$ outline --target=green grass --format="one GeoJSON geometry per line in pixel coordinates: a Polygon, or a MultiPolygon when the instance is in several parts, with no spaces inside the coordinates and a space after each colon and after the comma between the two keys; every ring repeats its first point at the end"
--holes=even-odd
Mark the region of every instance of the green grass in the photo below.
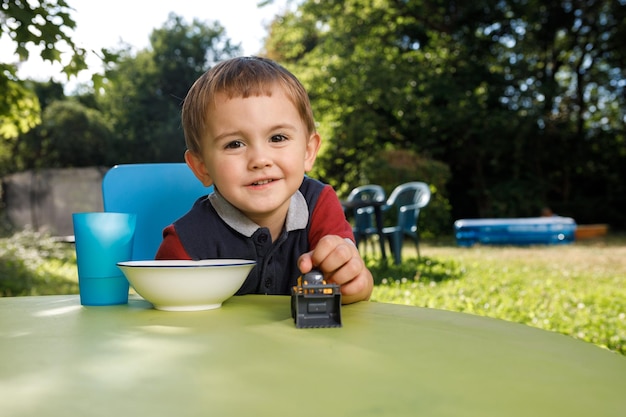
{"type": "Polygon", "coordinates": [[[74,246],[64,243],[60,243],[46,235],[32,232],[27,230],[16,234],[9,238],[0,238],[0,296],[18,296],[64,294],[78,294],[78,284],[74,246]]]}
{"type": "MultiPolygon", "coordinates": [[[[418,263],[414,246],[409,245],[405,248],[403,265],[398,266],[380,260],[376,253],[365,257],[376,279],[372,300],[457,311],[503,319],[565,334],[626,355],[626,236],[577,242],[571,245],[555,246],[508,247],[477,246],[472,248],[459,248],[451,241],[440,244],[426,242],[421,245],[422,257],[418,263]]],[[[78,292],[75,252],[72,245],[56,242],[47,236],[27,231],[0,240],[0,296],[65,294],[78,292]]]]}
{"type": "Polygon", "coordinates": [[[388,302],[457,311],[502,319],[562,333],[626,355],[626,239],[605,239],[560,246],[506,247],[479,246],[471,248],[460,248],[453,246],[421,245],[422,259],[417,263],[414,246],[405,252],[405,261],[400,267],[367,260],[378,281],[372,296],[373,301],[388,302]]]}

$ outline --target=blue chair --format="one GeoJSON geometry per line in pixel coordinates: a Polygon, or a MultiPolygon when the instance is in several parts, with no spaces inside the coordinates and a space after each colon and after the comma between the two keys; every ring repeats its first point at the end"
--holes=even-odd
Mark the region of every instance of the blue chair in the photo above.
{"type": "Polygon", "coordinates": [[[102,184],[104,211],[136,213],[137,217],[136,231],[133,249],[133,260],[143,260],[154,259],[162,238],[163,229],[188,211],[199,197],[211,193],[213,187],[205,187],[194,175],[188,166],[184,163],[150,163],[148,164],[130,164],[116,165],[105,174],[102,184]]]}
{"type": "Polygon", "coordinates": [[[393,211],[396,219],[396,225],[391,227],[385,227],[382,232],[388,240],[395,264],[401,264],[403,242],[405,237],[411,237],[415,243],[418,259],[420,258],[419,243],[418,221],[420,210],[425,207],[429,203],[431,196],[430,188],[426,183],[420,182],[409,182],[397,186],[392,192],[383,208],[384,212],[393,211]]]}
{"type": "MultiPolygon", "coordinates": [[[[366,246],[370,236],[378,234],[374,219],[374,208],[370,206],[353,209],[354,224],[353,231],[356,243],[358,248],[361,242],[365,242],[366,246]]],[[[369,184],[354,188],[347,197],[346,201],[350,203],[358,201],[374,201],[381,202],[385,201],[385,194],[384,189],[379,185],[373,184],[369,184]]]]}

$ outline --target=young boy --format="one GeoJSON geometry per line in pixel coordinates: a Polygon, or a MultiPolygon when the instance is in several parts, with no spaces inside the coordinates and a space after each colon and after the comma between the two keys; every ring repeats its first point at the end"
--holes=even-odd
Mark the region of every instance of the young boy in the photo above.
{"type": "Polygon", "coordinates": [[[199,78],[190,89],[183,105],[182,120],[187,148],[184,159],[198,179],[206,186],[214,185],[214,193],[197,201],[189,212],[163,231],[164,238],[157,254],[156,259],[192,259],[225,258],[252,259],[257,262],[237,294],[289,294],[299,275],[316,268],[322,271],[326,280],[340,285],[344,304],[369,299],[373,286],[373,280],[355,245],[351,226],[346,220],[340,203],[332,187],[304,175],[312,169],[321,141],[316,129],[307,93],[295,76],[273,61],[256,57],[239,57],[219,63],[199,78]]]}

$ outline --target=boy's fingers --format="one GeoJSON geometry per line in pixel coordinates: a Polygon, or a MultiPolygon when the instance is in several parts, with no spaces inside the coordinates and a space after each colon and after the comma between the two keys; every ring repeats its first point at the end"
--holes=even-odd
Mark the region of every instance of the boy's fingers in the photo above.
{"type": "Polygon", "coordinates": [[[309,252],[302,254],[299,258],[298,262],[298,266],[302,274],[309,272],[313,269],[313,265],[312,254],[311,252],[309,252]]]}

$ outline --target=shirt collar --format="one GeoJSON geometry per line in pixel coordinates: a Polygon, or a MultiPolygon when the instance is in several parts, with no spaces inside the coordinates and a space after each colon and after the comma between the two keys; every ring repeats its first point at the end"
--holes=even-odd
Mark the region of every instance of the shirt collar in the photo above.
{"type": "MultiPolygon", "coordinates": [[[[238,209],[228,202],[219,192],[216,187],[213,193],[209,195],[209,201],[212,205],[221,219],[232,228],[246,237],[250,237],[261,227],[247,217],[238,209]]],[[[292,195],[286,219],[284,228],[287,232],[301,229],[305,229],[308,223],[309,213],[307,201],[299,190],[292,195]]]]}

